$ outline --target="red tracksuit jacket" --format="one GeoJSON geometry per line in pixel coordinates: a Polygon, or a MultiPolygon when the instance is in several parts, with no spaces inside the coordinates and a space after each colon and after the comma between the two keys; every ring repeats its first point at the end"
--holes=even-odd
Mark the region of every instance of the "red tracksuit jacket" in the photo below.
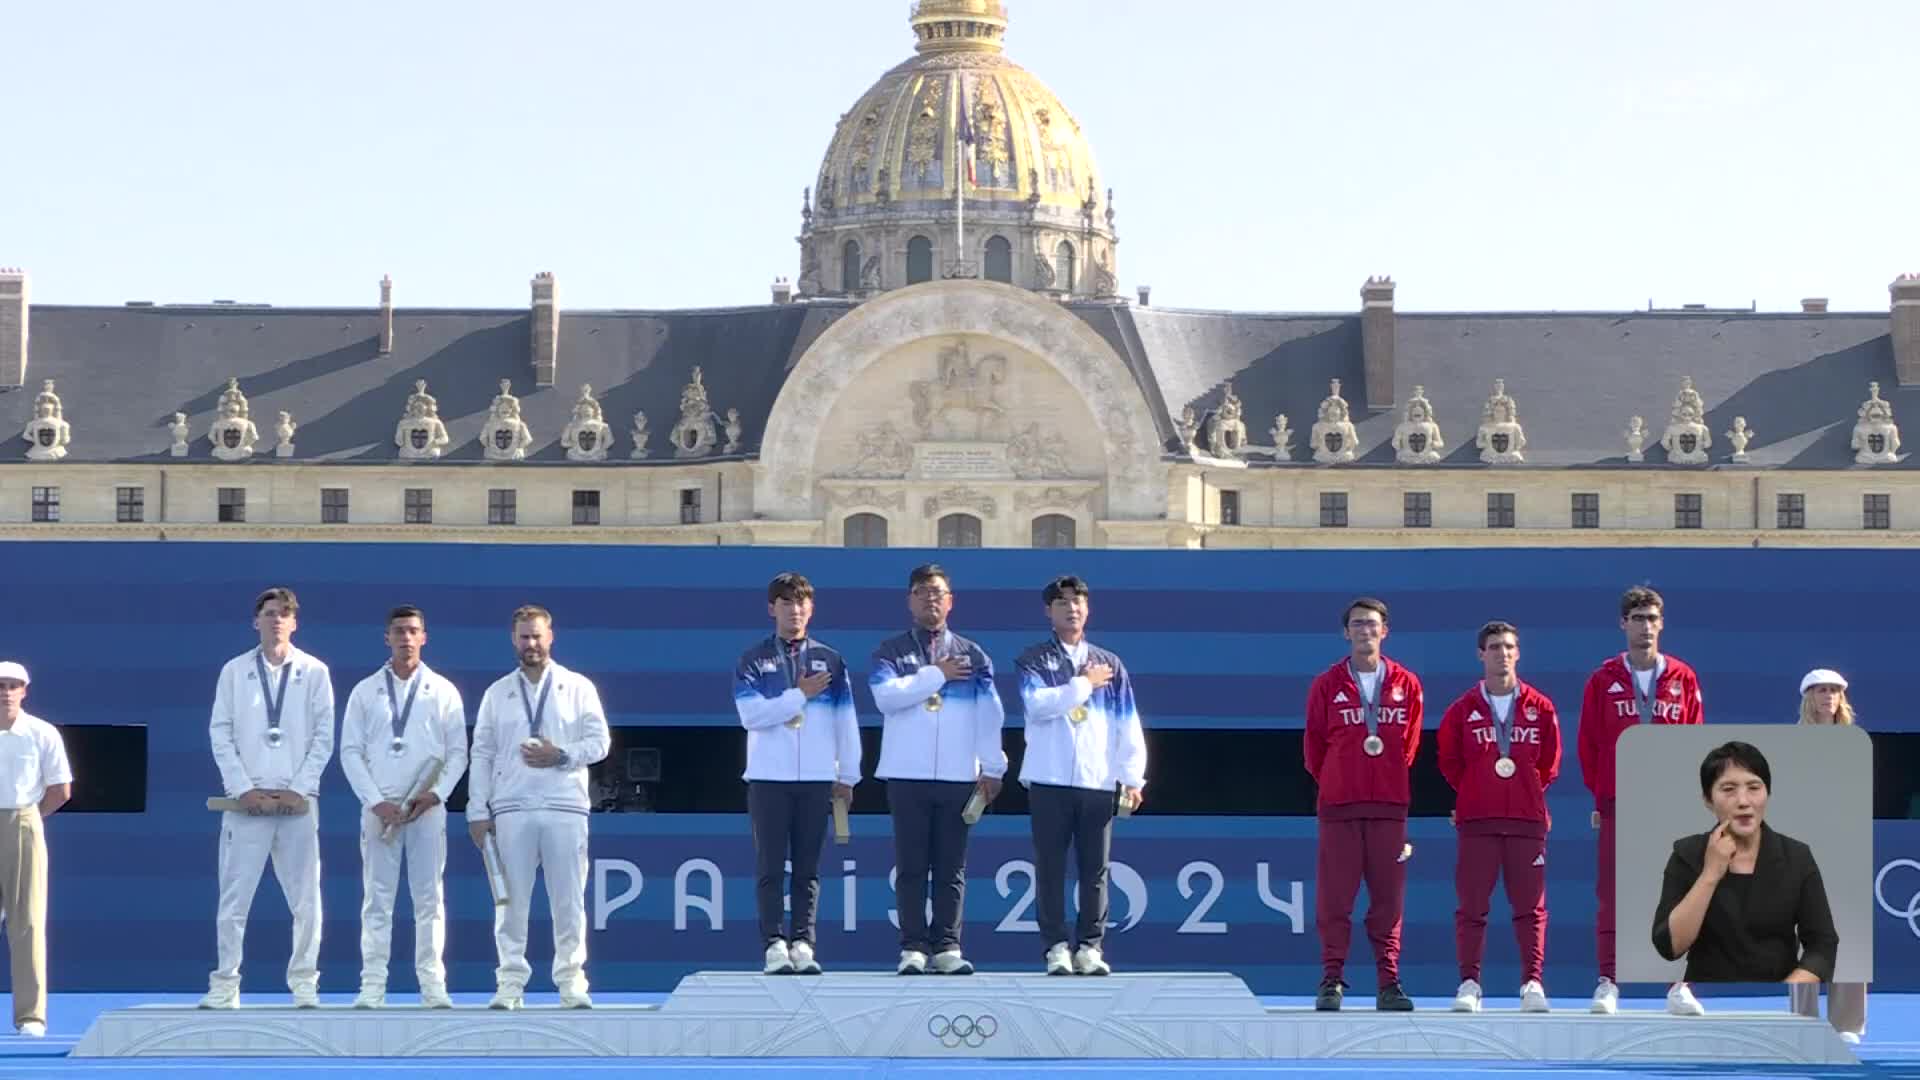
{"type": "MultiPolygon", "coordinates": [[[[1615,744],[1622,732],[1643,720],[1638,714],[1634,683],[1623,653],[1607,660],[1589,677],[1583,698],[1577,742],[1584,782],[1594,796],[1596,809],[1610,810],[1616,796],[1615,744]]],[[[1654,687],[1652,724],[1703,724],[1703,704],[1696,673],[1688,664],[1668,655],[1654,687]]]]}
{"type": "Polygon", "coordinates": [[[1517,768],[1512,778],[1500,778],[1494,769],[1499,753],[1491,705],[1478,684],[1450,705],[1443,715],[1438,735],[1437,754],[1440,770],[1457,794],[1455,815],[1457,824],[1494,819],[1549,823],[1544,790],[1556,780],[1562,755],[1556,707],[1544,693],[1523,682],[1518,685],[1513,706],[1509,753],[1517,768]]]}
{"type": "Polygon", "coordinates": [[[1305,766],[1318,784],[1318,812],[1323,816],[1340,818],[1340,807],[1347,807],[1361,816],[1385,816],[1376,812],[1396,807],[1402,817],[1410,801],[1409,770],[1419,744],[1424,711],[1422,683],[1410,670],[1383,656],[1377,731],[1386,746],[1380,757],[1369,757],[1362,748],[1367,735],[1359,690],[1343,658],[1315,679],[1309,691],[1304,746],[1305,766]]]}

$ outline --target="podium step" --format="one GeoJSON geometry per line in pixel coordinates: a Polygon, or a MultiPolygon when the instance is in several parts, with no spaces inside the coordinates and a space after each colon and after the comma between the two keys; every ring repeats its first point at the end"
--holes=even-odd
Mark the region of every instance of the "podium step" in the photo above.
{"type": "Polygon", "coordinates": [[[1584,1012],[1378,1013],[1364,1006],[1335,1013],[1263,1006],[1238,977],[1221,974],[1122,974],[1099,979],[993,974],[958,977],[834,974],[818,977],[769,977],[756,974],[701,973],[686,977],[663,1004],[575,1010],[536,1007],[509,1013],[464,1006],[452,1010],[250,1007],[225,1012],[155,1005],[101,1013],[72,1054],[76,1057],[656,1057],[1324,1060],[1333,1059],[1503,1060],[1541,1062],[1853,1065],[1856,1057],[1826,1024],[1784,1013],[1721,1013],[1690,1019],[1649,1011],[1597,1017],[1584,1012]]]}

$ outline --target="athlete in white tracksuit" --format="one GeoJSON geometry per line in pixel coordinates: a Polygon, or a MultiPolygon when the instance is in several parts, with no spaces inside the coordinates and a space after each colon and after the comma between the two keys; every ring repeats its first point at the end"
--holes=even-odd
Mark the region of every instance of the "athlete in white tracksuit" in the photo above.
{"type": "Polygon", "coordinates": [[[334,749],[334,697],[327,665],[291,645],[299,605],[291,589],[273,588],[256,598],[254,622],[261,645],[225,663],[218,680],[210,725],[211,746],[227,796],[241,800],[243,810],[223,812],[219,853],[219,894],[217,918],[217,964],[201,1008],[238,1008],[241,961],[246,920],[262,872],[269,859],[291,910],[294,936],[286,976],[297,1007],[316,1007],[321,920],[317,795],[321,777],[334,749]]]}
{"type": "Polygon", "coordinates": [[[385,637],[393,655],[380,671],[359,682],[349,697],[342,722],[341,765],[362,806],[359,831],[363,870],[361,990],[353,1005],[373,1009],[384,1006],[398,877],[404,855],[415,926],[415,968],[425,1007],[450,1008],[443,959],[445,932],[443,877],[446,860],[446,801],[467,767],[467,735],[462,697],[452,683],[426,666],[420,656],[427,639],[424,616],[417,607],[401,606],[390,613],[385,637]]]}
{"type": "Polygon", "coordinates": [[[605,758],[610,746],[609,724],[593,682],[551,660],[551,615],[531,605],[515,612],[513,636],[521,667],[488,687],[479,705],[472,745],[467,816],[472,839],[482,846],[489,831],[496,835],[511,902],[495,908],[495,939],[498,956],[497,989],[490,1008],[519,1009],[531,969],[525,956],[530,902],[536,870],[544,872],[554,935],[553,979],[564,1007],[592,1007],[585,975],[586,941],[585,883],[588,866],[589,766],[605,758]]]}

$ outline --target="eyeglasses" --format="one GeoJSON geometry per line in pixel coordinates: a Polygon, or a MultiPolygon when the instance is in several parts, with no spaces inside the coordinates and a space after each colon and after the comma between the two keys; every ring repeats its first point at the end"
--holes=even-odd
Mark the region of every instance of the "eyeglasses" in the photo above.
{"type": "Polygon", "coordinates": [[[912,590],[910,595],[916,598],[928,600],[938,600],[952,595],[950,590],[931,588],[921,588],[912,590]]]}

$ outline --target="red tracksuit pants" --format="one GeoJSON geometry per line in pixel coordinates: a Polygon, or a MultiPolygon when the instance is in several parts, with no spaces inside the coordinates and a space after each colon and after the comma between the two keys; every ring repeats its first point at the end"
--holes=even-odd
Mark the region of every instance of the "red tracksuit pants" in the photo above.
{"type": "Polygon", "coordinates": [[[1547,918],[1545,883],[1545,838],[1519,836],[1463,834],[1459,836],[1455,880],[1458,905],[1455,918],[1457,954],[1461,979],[1480,981],[1488,914],[1496,878],[1504,878],[1522,969],[1522,982],[1542,979],[1547,918]]]}
{"type": "Polygon", "coordinates": [[[1616,973],[1615,877],[1616,863],[1615,841],[1616,835],[1616,820],[1613,806],[1610,802],[1601,810],[1598,837],[1596,887],[1597,910],[1596,925],[1596,945],[1599,973],[1602,978],[1614,981],[1616,973]]]}
{"type": "Polygon", "coordinates": [[[1320,820],[1318,824],[1318,847],[1316,873],[1316,925],[1321,941],[1325,977],[1341,980],[1352,938],[1352,914],[1360,885],[1365,882],[1370,902],[1364,923],[1373,949],[1379,982],[1383,986],[1397,982],[1407,864],[1401,860],[1407,832],[1405,819],[1320,820]]]}

